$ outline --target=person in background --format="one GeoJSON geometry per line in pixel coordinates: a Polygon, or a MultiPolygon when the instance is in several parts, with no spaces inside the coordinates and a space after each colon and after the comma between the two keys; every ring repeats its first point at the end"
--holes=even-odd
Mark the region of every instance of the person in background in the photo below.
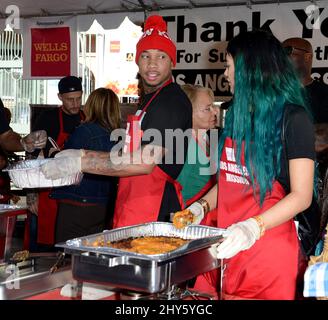
{"type": "MultiPolygon", "coordinates": [[[[22,160],[22,156],[21,155],[17,155],[15,152],[2,150],[5,154],[7,159],[7,165],[11,163],[16,162],[22,160]]],[[[12,114],[10,109],[6,107],[4,107],[4,109],[5,117],[9,126],[10,126],[11,121],[12,117],[12,114]]]]}
{"type": "Polygon", "coordinates": [[[318,123],[316,124],[315,125],[315,144],[316,158],[318,165],[318,172],[320,177],[322,177],[322,182],[324,179],[327,171],[328,165],[328,123],[318,123]]]}
{"type": "Polygon", "coordinates": [[[113,223],[114,228],[156,221],[170,221],[170,213],[183,208],[181,186],[176,179],[179,175],[183,167],[187,152],[189,138],[187,133],[191,131],[192,123],[192,105],[180,86],[172,82],[172,69],[176,63],[176,47],[173,41],[168,37],[166,23],[161,16],[154,15],[147,18],[145,22],[144,33],[137,44],[136,59],[145,92],[142,106],[135,115],[129,116],[125,142],[121,155],[116,152],[104,153],[86,150],[65,150],[56,155],[54,162],[43,165],[42,170],[46,177],[53,179],[64,176],[70,172],[81,172],[120,177],[113,223]],[[176,130],[182,134],[182,141],[179,145],[175,142],[166,145],[166,132],[172,132],[176,130]],[[156,134],[158,139],[152,140],[147,133],[156,134]],[[165,161],[167,154],[170,161],[165,161]],[[187,132],[185,139],[183,132],[187,132]]]}
{"type": "Polygon", "coordinates": [[[9,125],[11,123],[12,115],[12,114],[9,108],[5,107],[4,106],[5,117],[9,125]]]}
{"type": "MultiPolygon", "coordinates": [[[[7,154],[9,153],[23,151],[32,152],[36,149],[42,149],[46,145],[47,139],[47,135],[44,130],[34,131],[22,138],[18,133],[14,132],[10,126],[10,119],[8,119],[8,112],[5,108],[1,99],[0,100],[0,130],[1,164],[2,168],[7,165],[7,154]]],[[[6,172],[1,172],[0,182],[1,186],[0,196],[0,202],[7,203],[11,198],[13,201],[20,200],[15,196],[10,193],[10,181],[8,176],[6,172]]],[[[2,256],[5,243],[6,236],[6,219],[0,219],[0,256],[2,256]]]]}
{"type": "MultiPolygon", "coordinates": [[[[41,113],[32,126],[32,130],[45,130],[50,138],[56,141],[57,145],[61,148],[68,137],[81,122],[84,117],[81,107],[82,95],[83,93],[81,80],[74,76],[68,76],[61,79],[58,84],[58,97],[62,104],[59,108],[53,108],[41,113]]],[[[52,156],[53,146],[48,140],[46,146],[43,150],[43,156],[47,158],[52,156]]]]}
{"type": "MultiPolygon", "coordinates": [[[[110,227],[106,222],[112,218],[116,196],[117,182],[116,178],[85,173],[80,185],[75,185],[57,188],[51,192],[50,197],[57,200],[58,206],[55,233],[55,243],[62,242],[77,237],[100,232],[110,227]]],[[[110,89],[102,88],[98,88],[90,94],[84,107],[85,119],[81,125],[75,129],[66,142],[64,148],[75,149],[83,149],[108,152],[112,149],[114,142],[109,139],[112,131],[120,127],[120,109],[119,100],[116,94],[110,89]]]]}
{"type": "Polygon", "coordinates": [[[32,152],[36,149],[42,149],[45,145],[47,141],[47,133],[43,130],[38,130],[31,133],[22,138],[19,134],[15,132],[10,128],[2,100],[0,98],[0,147],[4,150],[10,152],[16,152],[23,151],[32,152]]]}
{"type": "MultiPolygon", "coordinates": [[[[7,154],[0,148],[0,205],[8,205],[11,203],[16,204],[20,199],[20,197],[16,195],[11,192],[10,179],[8,172],[1,171],[6,167],[8,163],[7,154]]],[[[0,214],[0,257],[3,257],[6,243],[6,238],[11,236],[15,225],[17,220],[17,216],[13,216],[11,220],[10,227],[7,222],[7,217],[0,214]]]]}
{"type": "MultiPolygon", "coordinates": [[[[189,205],[203,196],[216,182],[215,172],[213,170],[212,163],[210,157],[210,142],[208,132],[211,129],[215,129],[217,122],[217,116],[218,110],[214,105],[214,95],[212,90],[198,85],[185,84],[181,86],[182,90],[186,93],[192,104],[193,112],[192,120],[193,126],[192,137],[189,143],[187,157],[184,166],[177,179],[182,186],[182,194],[185,205],[189,205]]],[[[214,138],[218,138],[217,133],[214,138]]],[[[213,145],[216,142],[212,141],[213,145]]]]}
{"type": "Polygon", "coordinates": [[[0,199],[0,203],[3,204],[8,204],[11,202],[15,204],[20,200],[20,197],[16,195],[11,192],[10,179],[8,172],[5,172],[1,170],[8,166],[8,163],[7,154],[2,150],[0,148],[0,199]]]}
{"type": "Polygon", "coordinates": [[[328,123],[328,85],[317,79],[313,79],[311,75],[312,70],[313,54],[313,49],[311,44],[308,40],[301,38],[293,37],[295,38],[289,38],[283,41],[283,46],[291,59],[295,68],[299,75],[302,83],[307,91],[309,102],[314,119],[314,123],[328,123]]]}
{"type": "Polygon", "coordinates": [[[225,74],[234,97],[226,116],[225,127],[220,138],[219,146],[220,168],[217,184],[198,202],[193,203],[189,208],[196,216],[204,216],[208,210],[217,209],[217,227],[227,229],[224,240],[217,248],[217,259],[224,259],[225,265],[223,299],[249,299],[290,300],[295,299],[299,259],[302,255],[293,217],[308,208],[312,202],[314,173],[314,130],[309,111],[304,100],[305,93],[297,75],[281,44],[273,34],[263,31],[250,31],[241,33],[228,42],[225,74]],[[284,127],[285,141],[282,141],[282,131],[284,127]]]}
{"type": "MultiPolygon", "coordinates": [[[[51,110],[41,113],[32,127],[32,130],[45,130],[50,138],[54,139],[60,150],[63,146],[69,136],[81,122],[84,117],[81,107],[82,95],[83,93],[81,80],[74,76],[68,76],[61,79],[58,84],[58,97],[62,104],[59,108],[54,108],[51,110]]],[[[54,243],[54,237],[57,208],[57,202],[49,198],[50,189],[43,189],[35,193],[31,193],[28,200],[30,210],[34,213],[31,225],[37,229],[37,239],[38,247],[44,250],[52,247],[54,243]]],[[[46,158],[53,156],[58,150],[48,141],[43,151],[43,156],[46,158]]],[[[37,157],[39,153],[34,153],[33,156],[37,157]]]]}
{"type": "Polygon", "coordinates": [[[325,232],[324,230],[327,224],[328,218],[328,162],[328,123],[316,123],[315,126],[315,144],[316,158],[318,173],[320,179],[318,179],[318,197],[322,215],[320,223],[320,230],[322,231],[321,240],[317,246],[315,256],[318,252],[321,253],[324,241],[325,232]]]}
{"type": "MultiPolygon", "coordinates": [[[[9,204],[12,202],[14,205],[20,201],[20,197],[11,192],[11,187],[10,183],[11,181],[8,172],[1,171],[8,166],[9,161],[9,157],[14,160],[18,160],[19,159],[14,152],[10,151],[6,151],[0,148],[0,204],[9,204]]],[[[7,232],[7,221],[6,217],[0,216],[0,256],[2,256],[5,244],[5,240],[7,232]]],[[[4,115],[8,125],[10,125],[11,119],[11,112],[9,108],[3,107],[4,115]]],[[[16,217],[12,217],[16,221],[16,217]]]]}
{"type": "MultiPolygon", "coordinates": [[[[328,189],[324,187],[327,180],[328,157],[327,156],[327,136],[328,114],[328,85],[318,79],[313,79],[312,76],[313,50],[311,43],[305,39],[297,37],[285,39],[282,44],[290,58],[300,78],[302,83],[306,90],[307,98],[312,114],[315,127],[315,143],[316,159],[315,166],[317,174],[316,179],[318,190],[317,196],[321,205],[321,220],[324,221],[327,214],[323,210],[327,207],[322,205],[322,199],[327,198],[323,191],[328,189]]],[[[312,212],[316,212],[313,209],[312,212]]]]}

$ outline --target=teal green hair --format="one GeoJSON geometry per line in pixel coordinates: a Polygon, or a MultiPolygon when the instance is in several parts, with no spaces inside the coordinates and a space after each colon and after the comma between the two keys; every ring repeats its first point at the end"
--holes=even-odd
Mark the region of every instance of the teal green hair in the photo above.
{"type": "Polygon", "coordinates": [[[251,31],[239,35],[230,41],[227,48],[227,54],[231,55],[235,63],[234,94],[232,102],[226,116],[225,127],[221,137],[219,148],[219,155],[221,155],[225,138],[230,136],[235,143],[237,164],[241,165],[242,142],[245,146],[245,163],[254,193],[262,206],[266,194],[272,190],[273,182],[279,174],[282,149],[281,134],[282,120],[284,109],[287,103],[291,103],[306,107],[304,88],[302,86],[293,66],[279,41],[270,33],[262,31],[251,31]]]}

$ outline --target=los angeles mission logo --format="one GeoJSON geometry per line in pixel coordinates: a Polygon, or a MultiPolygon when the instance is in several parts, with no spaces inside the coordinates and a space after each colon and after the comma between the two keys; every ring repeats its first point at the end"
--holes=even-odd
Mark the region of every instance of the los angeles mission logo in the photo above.
{"type": "Polygon", "coordinates": [[[235,154],[235,153],[234,149],[229,147],[225,147],[226,159],[220,161],[220,168],[225,176],[227,182],[235,183],[240,184],[249,185],[250,183],[247,178],[249,175],[248,171],[246,167],[247,166],[241,166],[236,163],[235,154]]]}

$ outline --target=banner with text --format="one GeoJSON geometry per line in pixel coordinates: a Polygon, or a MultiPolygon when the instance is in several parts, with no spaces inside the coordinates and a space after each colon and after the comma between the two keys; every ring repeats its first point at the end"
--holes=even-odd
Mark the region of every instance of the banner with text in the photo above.
{"type": "Polygon", "coordinates": [[[168,23],[168,30],[171,37],[177,44],[177,64],[173,74],[177,83],[181,84],[189,82],[206,86],[211,88],[217,96],[229,96],[229,89],[224,77],[225,50],[228,41],[240,32],[256,28],[260,28],[272,31],[281,42],[290,37],[301,37],[306,39],[312,44],[314,53],[313,62],[313,76],[328,84],[328,1],[318,1],[314,3],[305,2],[267,4],[259,5],[209,8],[196,8],[181,10],[175,10],[173,15],[171,10],[164,10],[160,12],[168,23]]]}

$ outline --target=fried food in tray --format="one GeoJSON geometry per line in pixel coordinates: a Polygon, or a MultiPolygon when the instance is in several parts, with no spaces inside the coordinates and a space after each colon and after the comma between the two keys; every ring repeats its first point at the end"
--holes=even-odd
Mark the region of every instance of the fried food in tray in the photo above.
{"type": "Polygon", "coordinates": [[[25,250],[21,251],[15,252],[11,259],[11,260],[16,261],[24,261],[28,259],[30,255],[30,252],[28,250],[25,250]]]}
{"type": "Polygon", "coordinates": [[[189,225],[194,222],[194,216],[192,212],[188,209],[184,209],[186,210],[178,211],[176,212],[173,217],[173,224],[177,229],[181,229],[189,225]]]}
{"type": "Polygon", "coordinates": [[[92,242],[89,246],[98,247],[109,247],[127,251],[132,252],[149,255],[161,254],[169,252],[175,250],[190,241],[181,238],[160,236],[147,236],[145,237],[131,238],[117,241],[113,242],[105,242],[101,240],[92,242]]]}

